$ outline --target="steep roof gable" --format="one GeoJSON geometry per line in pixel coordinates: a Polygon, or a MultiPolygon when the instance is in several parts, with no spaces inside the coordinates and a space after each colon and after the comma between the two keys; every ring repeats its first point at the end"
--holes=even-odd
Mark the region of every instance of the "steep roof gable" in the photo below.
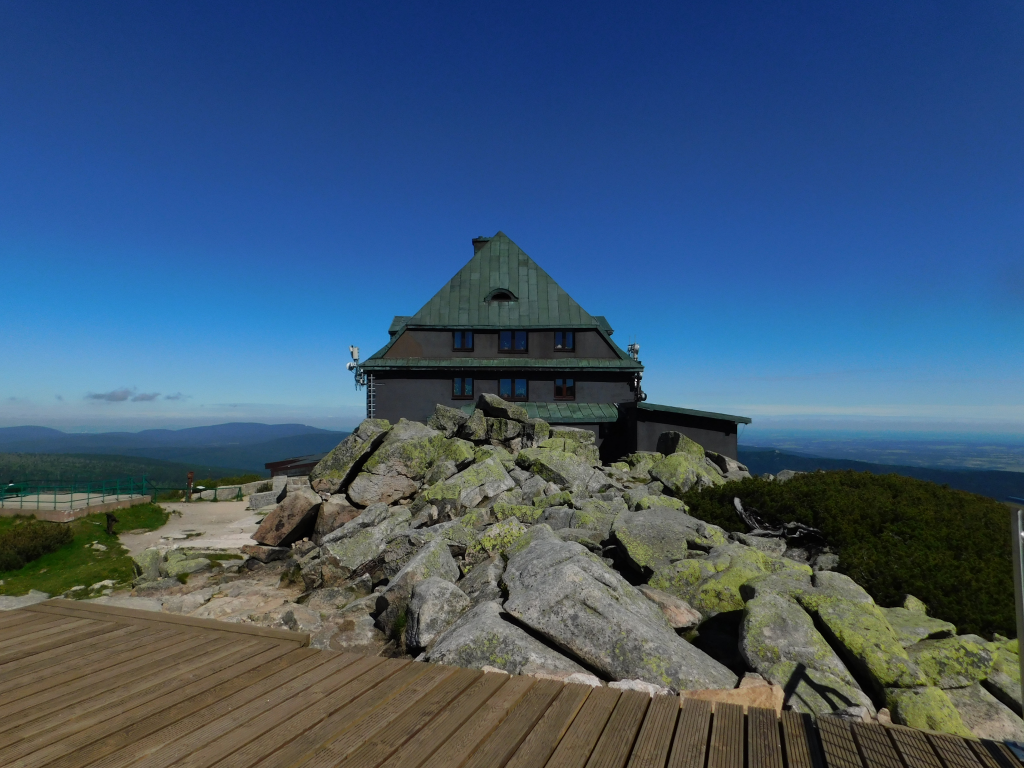
{"type": "Polygon", "coordinates": [[[501,231],[483,245],[457,274],[406,323],[410,327],[586,327],[601,326],[599,320],[589,314],[574,300],[531,258],[501,231]],[[509,301],[489,300],[499,288],[511,293],[515,300],[509,301]]]}

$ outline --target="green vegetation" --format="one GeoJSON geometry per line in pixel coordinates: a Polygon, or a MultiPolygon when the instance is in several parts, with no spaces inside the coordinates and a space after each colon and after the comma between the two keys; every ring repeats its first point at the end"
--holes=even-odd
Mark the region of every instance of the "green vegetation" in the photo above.
{"type": "MultiPolygon", "coordinates": [[[[124,586],[130,584],[133,578],[132,560],[115,535],[107,536],[105,516],[101,514],[85,517],[67,524],[40,522],[28,517],[0,518],[0,542],[9,536],[20,537],[24,529],[44,526],[62,530],[67,533],[51,535],[69,537],[69,541],[59,548],[42,555],[18,569],[0,570],[0,594],[21,595],[35,589],[57,596],[78,585],[88,586],[111,578],[124,586]],[[94,542],[106,547],[105,551],[93,547],[94,542]]],[[[142,529],[154,530],[166,524],[169,514],[156,504],[143,504],[115,511],[120,522],[114,527],[116,531],[123,532],[142,529]]]]}
{"type": "MultiPolygon", "coordinates": [[[[192,465],[138,457],[94,454],[52,454],[0,453],[0,479],[4,484],[19,481],[34,481],[40,483],[60,483],[102,481],[130,477],[140,480],[144,474],[148,480],[158,486],[170,486],[183,489],[189,471],[194,471],[196,475],[212,478],[223,478],[243,474],[244,470],[204,465],[192,465]]],[[[265,475],[244,475],[255,479],[262,479],[265,475]]]]}
{"type": "Polygon", "coordinates": [[[0,532],[0,571],[8,571],[20,569],[29,562],[45,554],[56,550],[69,543],[74,538],[68,526],[36,521],[31,521],[21,525],[17,525],[0,532]]]}
{"type": "Polygon", "coordinates": [[[755,508],[772,525],[794,520],[820,529],[841,557],[838,570],[854,579],[883,607],[899,606],[908,592],[926,602],[932,616],[954,623],[960,633],[1015,635],[1011,554],[1006,506],[991,499],[912,478],[845,471],[800,474],[784,484],[754,478],[685,494],[683,498],[693,516],[735,532],[748,530],[736,513],[732,499],[739,497],[746,508],[755,508]]]}
{"type": "Polygon", "coordinates": [[[215,478],[211,477],[200,480],[195,480],[193,487],[200,486],[207,488],[225,487],[235,485],[240,485],[255,482],[265,479],[265,475],[251,473],[235,476],[215,478]]]}

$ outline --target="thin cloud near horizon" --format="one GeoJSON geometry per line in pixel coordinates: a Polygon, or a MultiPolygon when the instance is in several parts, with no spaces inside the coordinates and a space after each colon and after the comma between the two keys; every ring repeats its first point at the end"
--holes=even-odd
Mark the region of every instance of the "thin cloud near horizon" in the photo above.
{"type": "MultiPolygon", "coordinates": [[[[129,401],[134,402],[149,402],[157,400],[160,396],[160,392],[141,393],[137,393],[135,388],[127,388],[126,387],[102,393],[88,393],[85,397],[85,399],[112,403],[129,401]]],[[[168,395],[163,399],[174,400],[183,399],[184,396],[179,393],[173,396],[168,395]]]]}

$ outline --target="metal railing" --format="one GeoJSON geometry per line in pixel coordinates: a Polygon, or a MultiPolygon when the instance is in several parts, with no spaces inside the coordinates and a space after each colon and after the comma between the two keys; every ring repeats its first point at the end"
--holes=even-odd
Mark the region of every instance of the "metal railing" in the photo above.
{"type": "Polygon", "coordinates": [[[80,508],[89,506],[93,503],[103,503],[107,501],[134,498],[153,493],[155,489],[144,475],[140,478],[127,478],[111,480],[83,482],[48,483],[33,481],[12,482],[0,485],[0,506],[5,508],[36,509],[80,508]]]}

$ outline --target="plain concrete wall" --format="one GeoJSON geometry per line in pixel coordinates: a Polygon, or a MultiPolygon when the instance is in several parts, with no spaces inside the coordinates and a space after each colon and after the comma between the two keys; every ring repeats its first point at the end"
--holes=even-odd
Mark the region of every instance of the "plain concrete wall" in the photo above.
{"type": "Polygon", "coordinates": [[[453,350],[452,330],[443,331],[406,329],[383,357],[388,358],[517,358],[551,359],[570,358],[618,359],[618,355],[612,347],[596,330],[575,330],[575,351],[555,351],[554,346],[554,330],[528,330],[528,349],[526,353],[500,352],[498,330],[474,331],[474,351],[453,350]]]}

